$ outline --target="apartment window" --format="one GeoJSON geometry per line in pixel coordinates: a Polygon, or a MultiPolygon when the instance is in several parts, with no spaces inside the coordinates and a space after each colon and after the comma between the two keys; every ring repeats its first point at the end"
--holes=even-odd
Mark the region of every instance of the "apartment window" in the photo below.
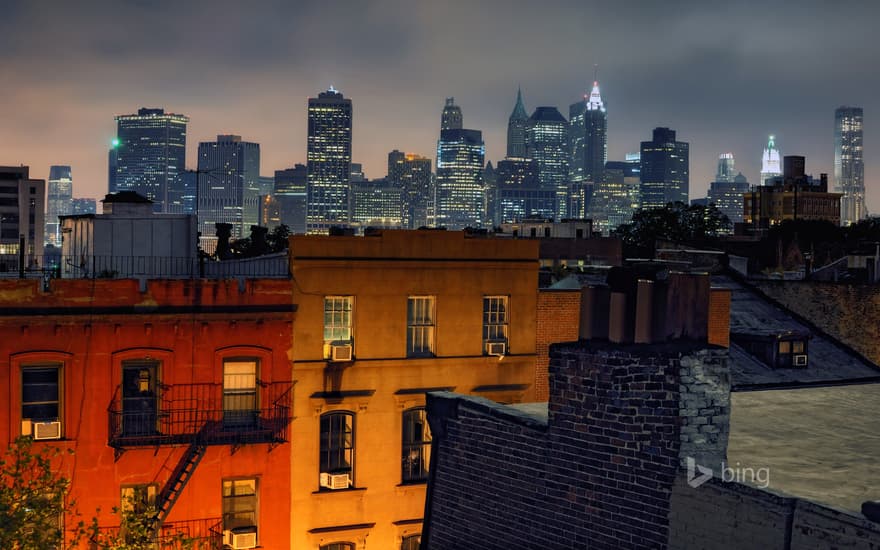
{"type": "Polygon", "coordinates": [[[257,422],[257,369],[258,363],[256,359],[243,358],[226,360],[223,365],[223,422],[225,427],[254,427],[257,422]]]}
{"type": "Polygon", "coordinates": [[[336,342],[350,342],[352,339],[352,316],[353,296],[328,296],[324,298],[324,339],[325,343],[336,342]]]}
{"type": "Polygon", "coordinates": [[[407,312],[407,357],[422,357],[434,355],[435,304],[435,298],[431,296],[412,296],[408,298],[407,312]]]}
{"type": "Polygon", "coordinates": [[[784,340],[778,342],[777,366],[783,367],[802,366],[806,366],[806,342],[802,340],[784,340]]]}
{"type": "Polygon", "coordinates": [[[401,543],[401,550],[419,550],[421,541],[421,536],[420,534],[404,536],[401,543]]]}
{"type": "Polygon", "coordinates": [[[156,499],[158,492],[158,485],[154,484],[140,484],[142,485],[123,486],[121,489],[120,509],[124,513],[144,514],[156,506],[156,499]]]}
{"type": "Polygon", "coordinates": [[[429,425],[427,421],[425,408],[417,408],[408,410],[403,413],[402,448],[402,483],[419,483],[427,481],[431,444],[431,435],[429,425]]]}
{"type": "Polygon", "coordinates": [[[355,445],[354,436],[354,414],[349,412],[333,412],[322,415],[320,421],[320,473],[335,474],[353,474],[353,462],[355,445]]]}
{"type": "Polygon", "coordinates": [[[21,374],[22,400],[21,419],[36,422],[43,422],[56,421],[60,419],[60,391],[61,369],[58,365],[23,366],[21,374]]]}
{"type": "Polygon", "coordinates": [[[483,336],[484,344],[495,343],[502,343],[507,344],[508,338],[509,313],[507,296],[485,296],[483,300],[483,336]]]}
{"type": "Polygon", "coordinates": [[[320,550],[355,550],[355,546],[354,543],[346,542],[337,542],[329,544],[320,546],[320,550]]]}
{"type": "Polygon", "coordinates": [[[222,485],[222,512],[223,530],[229,530],[256,527],[258,509],[257,482],[256,478],[235,479],[223,480],[222,485]]]}

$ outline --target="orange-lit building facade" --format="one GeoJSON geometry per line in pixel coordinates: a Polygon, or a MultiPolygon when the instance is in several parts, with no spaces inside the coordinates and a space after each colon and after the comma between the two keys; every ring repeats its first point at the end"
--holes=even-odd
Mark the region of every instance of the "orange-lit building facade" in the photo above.
{"type": "Polygon", "coordinates": [[[293,396],[289,353],[294,315],[289,280],[211,281],[149,281],[142,288],[136,280],[53,280],[45,291],[40,281],[0,281],[0,398],[8,404],[0,426],[0,444],[6,444],[20,435],[32,435],[35,445],[72,450],[60,467],[72,481],[71,494],[85,520],[97,513],[100,526],[113,528],[120,520],[109,511],[131,495],[155,502],[163,522],[161,534],[181,533],[201,540],[202,548],[220,548],[221,539],[247,547],[252,542],[264,548],[287,548],[289,543],[291,447],[289,429],[293,396]]]}
{"type": "Polygon", "coordinates": [[[536,317],[538,290],[538,241],[470,238],[459,232],[431,231],[385,231],[373,237],[295,236],[291,238],[291,269],[297,316],[292,340],[296,399],[291,433],[291,548],[408,549],[418,548],[424,506],[428,464],[430,460],[430,434],[424,412],[426,391],[448,389],[509,403],[535,399],[536,317]]]}

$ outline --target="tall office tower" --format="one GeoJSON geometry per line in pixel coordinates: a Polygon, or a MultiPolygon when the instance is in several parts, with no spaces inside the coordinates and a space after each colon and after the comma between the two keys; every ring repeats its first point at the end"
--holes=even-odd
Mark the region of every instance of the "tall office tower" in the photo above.
{"type": "Polygon", "coordinates": [[[676,141],[676,132],[664,127],[654,128],[652,141],[641,142],[640,161],[641,196],[640,203],[642,208],[660,208],[671,202],[681,202],[688,205],[689,181],[689,143],[676,141]]]}
{"type": "Polygon", "coordinates": [[[584,217],[592,219],[594,231],[598,231],[607,236],[620,225],[631,221],[633,214],[639,207],[640,174],[638,162],[628,161],[610,161],[605,164],[603,181],[596,185],[589,209],[584,217]]]}
{"type": "Polygon", "coordinates": [[[716,178],[716,181],[710,183],[710,188],[708,192],[708,203],[713,204],[723,213],[728,217],[732,224],[743,222],[743,198],[744,194],[749,192],[750,185],[747,179],[742,173],[739,173],[731,179],[723,180],[716,178]]]}
{"type": "Polygon", "coordinates": [[[539,184],[542,189],[556,191],[556,208],[554,217],[558,220],[568,217],[569,203],[569,189],[568,170],[569,146],[567,132],[567,121],[555,107],[542,106],[537,108],[529,119],[527,127],[527,156],[537,162],[539,184]]]}
{"type": "Polygon", "coordinates": [[[203,142],[199,144],[198,155],[198,226],[201,233],[200,241],[204,251],[212,253],[216,246],[216,223],[232,223],[232,241],[249,235],[251,225],[257,225],[259,216],[260,145],[256,143],[243,142],[238,135],[218,135],[216,142],[203,142]]]}
{"type": "Polygon", "coordinates": [[[25,267],[35,267],[41,265],[44,245],[46,184],[44,180],[33,179],[29,178],[29,166],[0,166],[0,192],[3,196],[0,200],[0,266],[9,271],[14,271],[18,266],[18,256],[23,250],[25,267]]]}
{"type": "Polygon", "coordinates": [[[386,178],[389,183],[402,186],[402,182],[406,157],[405,153],[396,149],[388,153],[387,162],[387,171],[386,178]]]}
{"type": "Polygon", "coordinates": [[[863,109],[859,107],[852,107],[842,106],[835,110],[834,151],[834,173],[837,192],[842,193],[841,204],[841,225],[849,225],[857,222],[867,217],[867,209],[865,203],[865,189],[863,155],[863,109]]]}
{"type": "Polygon", "coordinates": [[[74,198],[72,201],[72,208],[71,215],[96,214],[96,199],[92,198],[74,198]]]}
{"type": "Polygon", "coordinates": [[[521,89],[518,89],[516,104],[509,118],[507,134],[507,158],[526,158],[526,129],[529,117],[523,103],[521,89]]]}
{"type": "Polygon", "coordinates": [[[762,168],[760,176],[760,180],[758,185],[768,185],[767,180],[782,175],[780,151],[776,148],[774,135],[770,135],[768,141],[767,147],[764,149],[762,157],[762,168]]]}
{"type": "Polygon", "coordinates": [[[292,234],[306,234],[307,200],[307,167],[302,164],[297,164],[292,168],[275,171],[274,182],[274,196],[279,205],[280,223],[287,225],[292,234]]]}
{"type": "Polygon", "coordinates": [[[50,244],[57,247],[61,247],[61,234],[58,216],[71,214],[73,205],[71,167],[67,166],[56,165],[50,167],[49,178],[47,184],[47,202],[45,232],[45,244],[50,244]]]}
{"type": "Polygon", "coordinates": [[[389,182],[384,178],[376,180],[364,180],[351,183],[351,222],[360,224],[362,228],[370,227],[379,228],[401,228],[401,196],[402,192],[401,188],[389,182]]]}
{"type": "Polygon", "coordinates": [[[477,130],[461,129],[443,129],[438,143],[435,216],[435,224],[455,230],[471,227],[482,227],[484,223],[484,200],[483,176],[485,148],[481,132],[477,130]]]}
{"type": "Polygon", "coordinates": [[[362,168],[362,163],[353,163],[353,161],[350,165],[350,183],[361,182],[368,181],[362,168]]]}
{"type": "Polygon", "coordinates": [[[512,157],[498,162],[495,172],[497,190],[496,213],[496,224],[520,222],[529,217],[538,217],[544,219],[553,218],[556,214],[556,191],[552,189],[542,189],[539,183],[537,162],[531,159],[512,157]]]}
{"type": "Polygon", "coordinates": [[[331,86],[329,90],[308,101],[307,185],[307,231],[311,233],[327,233],[330,227],[336,225],[347,225],[350,218],[349,190],[351,174],[352,144],[352,102],[331,86]]]}
{"type": "Polygon", "coordinates": [[[116,181],[118,169],[118,152],[119,140],[118,138],[114,138],[111,143],[111,147],[108,152],[108,193],[117,193],[117,186],[116,181]]]}
{"type": "Polygon", "coordinates": [[[196,198],[198,187],[198,174],[194,171],[185,171],[169,186],[168,195],[168,203],[165,211],[168,213],[179,214],[194,214],[196,209],[196,198]]]}
{"type": "Polygon", "coordinates": [[[446,99],[445,107],[442,113],[441,122],[441,130],[459,130],[463,128],[463,119],[462,112],[459,106],[455,105],[454,98],[451,97],[446,99]]]}
{"type": "Polygon", "coordinates": [[[591,182],[597,184],[601,182],[607,157],[607,113],[600,94],[598,82],[594,81],[590,96],[585,95],[583,101],[570,105],[569,134],[571,156],[569,172],[571,183],[591,182]]]}
{"type": "Polygon", "coordinates": [[[395,163],[394,177],[398,178],[396,182],[391,179],[391,159],[389,154],[389,184],[397,186],[401,189],[401,224],[404,229],[416,229],[429,225],[429,206],[432,193],[432,182],[431,159],[416,154],[406,154],[403,161],[399,166],[395,163]]]}
{"type": "Polygon", "coordinates": [[[274,175],[272,176],[260,176],[258,186],[260,195],[269,195],[273,193],[275,181],[274,180],[274,175]]]}
{"type": "Polygon", "coordinates": [[[152,200],[155,212],[168,212],[168,193],[185,170],[186,134],[188,118],[182,115],[165,113],[163,109],[140,108],[137,114],[117,116],[117,140],[116,153],[117,167],[115,181],[115,191],[133,191],[152,200]]]}
{"type": "Polygon", "coordinates": [[[735,168],[735,159],[733,153],[723,153],[719,155],[715,182],[733,182],[737,175],[735,168]]]}

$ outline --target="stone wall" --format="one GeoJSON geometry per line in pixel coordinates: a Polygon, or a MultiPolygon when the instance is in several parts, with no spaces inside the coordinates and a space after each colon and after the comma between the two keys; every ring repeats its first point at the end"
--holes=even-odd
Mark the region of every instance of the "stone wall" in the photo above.
{"type": "Polygon", "coordinates": [[[727,350],[700,350],[680,359],[679,379],[680,383],[679,392],[681,396],[679,407],[681,445],[680,450],[681,466],[686,467],[686,458],[693,458],[696,463],[713,469],[721,465],[726,459],[730,420],[730,376],[727,363],[727,350]]]}
{"type": "Polygon", "coordinates": [[[875,363],[880,364],[880,347],[876,345],[880,338],[880,285],[853,285],[833,283],[788,281],[783,282],[769,281],[752,281],[750,282],[767,295],[795,313],[808,320],[832,336],[844,342],[875,363]]]}

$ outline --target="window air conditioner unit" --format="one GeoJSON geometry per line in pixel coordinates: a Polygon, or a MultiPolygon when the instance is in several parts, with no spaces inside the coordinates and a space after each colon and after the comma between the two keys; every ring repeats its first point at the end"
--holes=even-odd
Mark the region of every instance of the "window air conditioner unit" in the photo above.
{"type": "Polygon", "coordinates": [[[494,356],[504,356],[506,353],[506,342],[486,342],[486,351],[487,355],[494,356]]]}
{"type": "Polygon", "coordinates": [[[320,473],[320,487],[327,488],[332,490],[347,489],[351,486],[351,478],[350,474],[338,474],[320,473]]]}
{"type": "Polygon", "coordinates": [[[229,547],[234,550],[257,548],[257,532],[256,527],[242,527],[223,531],[223,541],[224,545],[229,547]]]}
{"type": "Polygon", "coordinates": [[[794,366],[806,367],[808,362],[808,358],[806,354],[801,354],[793,356],[793,362],[794,366]]]}
{"type": "Polygon", "coordinates": [[[42,440],[61,439],[61,421],[53,421],[51,422],[33,422],[33,436],[34,440],[42,440]]]}
{"type": "Polygon", "coordinates": [[[335,343],[331,345],[331,352],[330,357],[331,361],[336,362],[351,361],[353,354],[353,346],[349,343],[335,343]]]}

